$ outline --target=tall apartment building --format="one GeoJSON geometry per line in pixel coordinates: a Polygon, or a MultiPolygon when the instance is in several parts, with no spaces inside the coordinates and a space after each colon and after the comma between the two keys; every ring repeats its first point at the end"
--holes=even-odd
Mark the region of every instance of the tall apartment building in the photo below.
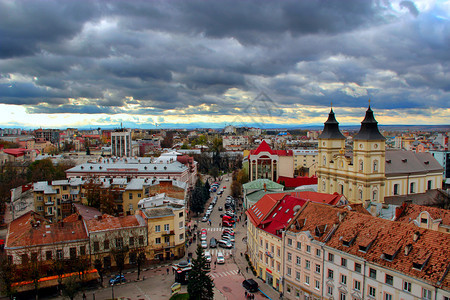
{"type": "Polygon", "coordinates": [[[131,130],[129,129],[118,129],[113,132],[111,132],[111,140],[112,154],[113,156],[122,157],[128,157],[132,156],[132,147],[131,130]]]}

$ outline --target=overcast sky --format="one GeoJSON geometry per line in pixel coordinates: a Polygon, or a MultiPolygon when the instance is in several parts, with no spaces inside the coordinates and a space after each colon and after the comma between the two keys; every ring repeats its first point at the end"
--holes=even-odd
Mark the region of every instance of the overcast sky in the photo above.
{"type": "Polygon", "coordinates": [[[0,0],[0,127],[69,127],[114,125],[123,122],[125,126],[148,128],[193,124],[208,127],[249,124],[262,125],[322,124],[326,119],[331,103],[340,124],[358,124],[362,121],[369,99],[379,124],[450,124],[450,1],[370,1],[366,0],[306,1],[294,0],[184,1],[16,1],[0,0]]]}

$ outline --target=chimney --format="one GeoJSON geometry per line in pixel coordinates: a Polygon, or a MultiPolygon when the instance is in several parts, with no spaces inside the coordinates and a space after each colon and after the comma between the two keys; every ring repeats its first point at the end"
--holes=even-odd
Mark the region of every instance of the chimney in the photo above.
{"type": "Polygon", "coordinates": [[[264,185],[264,192],[267,192],[267,186],[265,182],[264,185]]]}
{"type": "Polygon", "coordinates": [[[412,244],[407,244],[405,247],[405,255],[407,256],[410,252],[412,249],[412,244]]]}

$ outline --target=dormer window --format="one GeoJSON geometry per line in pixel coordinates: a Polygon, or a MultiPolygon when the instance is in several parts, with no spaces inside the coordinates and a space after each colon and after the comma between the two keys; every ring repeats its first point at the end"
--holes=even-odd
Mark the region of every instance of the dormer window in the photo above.
{"type": "Polygon", "coordinates": [[[428,223],[428,219],[426,218],[421,218],[421,223],[423,224],[427,224],[428,223]]]}
{"type": "Polygon", "coordinates": [[[426,258],[417,260],[415,261],[413,261],[413,268],[421,271],[424,268],[428,261],[431,255],[430,253],[426,258]]]}

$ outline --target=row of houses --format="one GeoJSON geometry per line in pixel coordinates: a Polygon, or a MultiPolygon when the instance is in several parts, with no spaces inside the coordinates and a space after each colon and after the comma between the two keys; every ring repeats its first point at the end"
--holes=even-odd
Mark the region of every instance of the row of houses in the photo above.
{"type": "Polygon", "coordinates": [[[108,269],[118,264],[114,255],[118,251],[122,251],[125,264],[134,264],[138,256],[142,253],[147,261],[160,261],[183,257],[185,253],[185,218],[186,214],[184,206],[179,200],[163,195],[163,197],[145,199],[141,201],[141,208],[133,215],[117,217],[106,214],[101,214],[97,209],[79,204],[73,204],[75,213],[58,222],[52,222],[33,211],[27,213],[13,221],[9,225],[5,245],[6,254],[10,262],[24,268],[31,262],[39,262],[43,268],[56,260],[71,261],[78,260],[86,260],[93,264],[97,259],[101,262],[104,268],[108,269]]]}
{"type": "Polygon", "coordinates": [[[386,220],[371,216],[360,204],[342,205],[337,206],[298,195],[283,195],[271,194],[265,196],[246,212],[248,219],[248,256],[258,276],[288,299],[380,299],[388,300],[397,299],[437,299],[448,300],[450,296],[450,258],[448,250],[450,246],[450,216],[442,210],[415,206],[415,209],[401,207],[393,220],[386,220]],[[440,226],[432,225],[439,222],[440,226]]]}

